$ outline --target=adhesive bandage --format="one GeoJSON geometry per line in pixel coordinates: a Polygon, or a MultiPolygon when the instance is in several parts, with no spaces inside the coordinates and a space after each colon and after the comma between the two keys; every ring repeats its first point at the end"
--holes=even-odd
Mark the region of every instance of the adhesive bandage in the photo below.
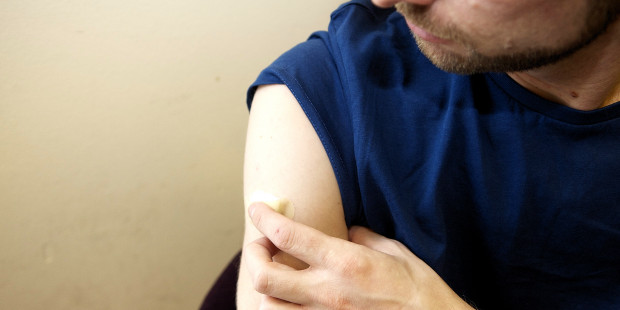
{"type": "Polygon", "coordinates": [[[250,204],[256,202],[262,202],[268,205],[277,212],[293,220],[294,214],[294,207],[292,203],[287,199],[282,199],[270,194],[259,190],[252,193],[249,200],[250,204]]]}

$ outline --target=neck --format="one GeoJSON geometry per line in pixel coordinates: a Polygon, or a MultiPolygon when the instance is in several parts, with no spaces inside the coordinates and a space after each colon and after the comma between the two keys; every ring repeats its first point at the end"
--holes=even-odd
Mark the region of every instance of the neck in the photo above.
{"type": "Polygon", "coordinates": [[[568,57],[556,63],[532,70],[508,73],[509,76],[524,87],[542,97],[578,110],[588,111],[597,109],[620,101],[620,18],[601,35],[587,46],[568,57]]]}

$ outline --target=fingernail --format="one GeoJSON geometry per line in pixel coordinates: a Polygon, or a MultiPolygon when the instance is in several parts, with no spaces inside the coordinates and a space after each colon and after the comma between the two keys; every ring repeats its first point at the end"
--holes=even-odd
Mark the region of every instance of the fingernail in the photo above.
{"type": "Polygon", "coordinates": [[[248,207],[248,211],[251,218],[253,218],[254,213],[255,211],[256,205],[257,204],[253,203],[248,207]]]}

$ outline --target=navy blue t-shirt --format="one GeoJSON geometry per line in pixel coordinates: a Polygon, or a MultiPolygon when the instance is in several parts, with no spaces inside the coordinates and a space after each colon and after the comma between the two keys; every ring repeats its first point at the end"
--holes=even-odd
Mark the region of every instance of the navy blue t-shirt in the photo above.
{"type": "Polygon", "coordinates": [[[392,9],[378,9],[366,0],[348,2],[333,13],[328,32],[316,32],[308,40],[284,54],[260,74],[248,93],[249,105],[259,84],[287,84],[314,127],[328,154],[340,188],[347,225],[364,225],[387,237],[399,240],[434,269],[458,294],[481,309],[620,309],[620,121],[620,103],[590,112],[578,111],[541,98],[523,88],[505,74],[493,73],[467,76],[447,73],[436,68],[419,51],[403,18],[392,9]]]}

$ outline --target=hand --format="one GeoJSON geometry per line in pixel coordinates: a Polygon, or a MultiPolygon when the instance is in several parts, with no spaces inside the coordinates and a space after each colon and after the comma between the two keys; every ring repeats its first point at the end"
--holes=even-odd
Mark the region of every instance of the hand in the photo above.
{"type": "Polygon", "coordinates": [[[349,231],[350,242],[326,235],[312,228],[293,221],[277,213],[263,203],[256,203],[249,207],[250,216],[255,226],[266,236],[246,245],[244,249],[244,256],[255,290],[263,295],[261,309],[472,309],[452,291],[434,271],[399,242],[381,236],[365,228],[355,227],[349,231]],[[273,261],[273,256],[282,251],[307,263],[309,267],[301,271],[273,261]]]}

